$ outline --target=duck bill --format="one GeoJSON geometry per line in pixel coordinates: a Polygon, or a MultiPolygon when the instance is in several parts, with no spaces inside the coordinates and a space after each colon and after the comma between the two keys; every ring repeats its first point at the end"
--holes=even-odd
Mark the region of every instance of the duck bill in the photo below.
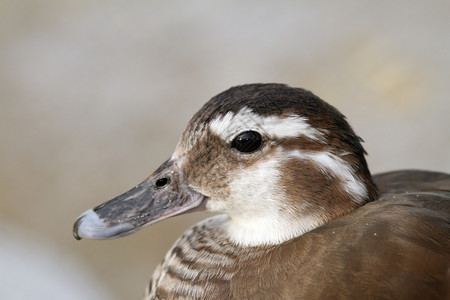
{"type": "Polygon", "coordinates": [[[176,160],[169,160],[164,163],[148,178],[138,185],[127,192],[117,197],[83,213],[76,221],[73,228],[73,233],[76,239],[108,239],[121,237],[131,234],[144,227],[173,216],[193,211],[204,209],[207,197],[195,191],[186,184],[181,171],[176,160]]]}

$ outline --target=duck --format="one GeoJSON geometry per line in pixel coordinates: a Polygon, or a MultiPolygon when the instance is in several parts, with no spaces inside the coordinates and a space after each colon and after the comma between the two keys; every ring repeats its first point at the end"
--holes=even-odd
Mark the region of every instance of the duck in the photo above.
{"type": "Polygon", "coordinates": [[[76,239],[110,239],[129,235],[142,228],[171,217],[197,211],[218,213],[192,226],[177,240],[156,269],[145,291],[145,299],[448,299],[450,282],[450,225],[450,173],[416,170],[393,171],[372,176],[369,170],[361,138],[357,136],[343,114],[310,91],[281,84],[261,84],[235,86],[213,97],[190,120],[171,157],[145,180],[127,192],[83,213],[74,224],[73,233],[76,239]]]}

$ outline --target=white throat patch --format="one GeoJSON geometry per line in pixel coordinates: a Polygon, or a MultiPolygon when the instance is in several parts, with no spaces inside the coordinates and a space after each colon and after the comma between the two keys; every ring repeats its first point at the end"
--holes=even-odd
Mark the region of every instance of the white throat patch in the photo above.
{"type": "Polygon", "coordinates": [[[309,125],[306,118],[294,114],[281,118],[277,116],[263,116],[256,114],[248,107],[243,107],[237,114],[229,112],[214,119],[210,124],[210,129],[225,141],[229,142],[239,133],[250,130],[258,131],[262,134],[265,134],[272,138],[293,138],[303,135],[311,139],[318,140],[323,140],[323,133],[309,125]]]}

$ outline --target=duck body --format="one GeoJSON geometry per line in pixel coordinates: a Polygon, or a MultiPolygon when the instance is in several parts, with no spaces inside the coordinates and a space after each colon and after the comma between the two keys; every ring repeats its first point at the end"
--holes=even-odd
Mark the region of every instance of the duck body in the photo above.
{"type": "Polygon", "coordinates": [[[146,179],[129,191],[82,214],[75,223],[73,233],[76,238],[105,239],[121,237],[169,217],[201,210],[220,214],[197,224],[183,234],[156,269],[146,292],[147,299],[434,299],[449,299],[449,264],[450,174],[422,171],[401,171],[371,176],[365,157],[362,142],[338,110],[308,91],[279,84],[250,84],[231,88],[208,101],[191,119],[171,157],[146,179]]]}
{"type": "Polygon", "coordinates": [[[421,171],[398,171],[373,176],[380,189],[380,197],[350,213],[280,245],[260,247],[242,247],[230,241],[220,225],[228,219],[224,215],[213,217],[197,224],[184,233],[176,242],[156,270],[147,292],[146,299],[184,299],[188,298],[209,299],[448,299],[450,258],[450,190],[450,178],[449,174],[421,171]]]}

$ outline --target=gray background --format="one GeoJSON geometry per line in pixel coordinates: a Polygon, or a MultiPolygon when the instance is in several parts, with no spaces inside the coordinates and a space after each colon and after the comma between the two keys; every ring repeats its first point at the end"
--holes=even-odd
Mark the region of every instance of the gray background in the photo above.
{"type": "Polygon", "coordinates": [[[449,2],[445,1],[154,1],[2,1],[0,5],[0,254],[0,297],[7,299],[21,299],[32,296],[38,299],[139,299],[155,267],[176,238],[186,227],[205,216],[201,214],[183,216],[160,223],[123,239],[107,241],[74,241],[71,231],[73,223],[80,213],[127,190],[145,178],[170,155],[185,125],[194,112],[211,97],[233,85],[256,82],[280,82],[309,89],[341,110],[365,142],[370,167],[373,172],[410,168],[450,171],[450,106],[448,97],[450,65],[449,2]]]}

